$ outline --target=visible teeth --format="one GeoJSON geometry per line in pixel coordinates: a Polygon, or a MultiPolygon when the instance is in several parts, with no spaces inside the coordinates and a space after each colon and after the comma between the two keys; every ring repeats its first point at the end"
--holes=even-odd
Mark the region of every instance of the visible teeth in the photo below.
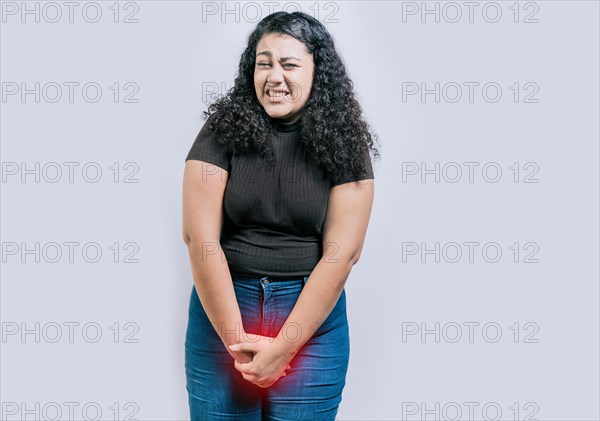
{"type": "Polygon", "coordinates": [[[271,96],[283,96],[288,95],[288,92],[274,92],[268,91],[268,95],[271,96]]]}

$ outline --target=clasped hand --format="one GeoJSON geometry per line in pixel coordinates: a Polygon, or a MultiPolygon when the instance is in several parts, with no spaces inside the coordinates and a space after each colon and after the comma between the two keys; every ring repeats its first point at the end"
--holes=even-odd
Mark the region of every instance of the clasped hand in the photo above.
{"type": "Polygon", "coordinates": [[[237,343],[229,346],[230,351],[239,351],[253,356],[251,361],[247,362],[242,362],[235,358],[234,363],[236,369],[241,372],[244,379],[253,383],[263,388],[268,388],[281,378],[286,375],[285,370],[290,369],[289,363],[293,357],[292,353],[283,349],[273,338],[260,335],[245,333],[246,341],[237,343]]]}

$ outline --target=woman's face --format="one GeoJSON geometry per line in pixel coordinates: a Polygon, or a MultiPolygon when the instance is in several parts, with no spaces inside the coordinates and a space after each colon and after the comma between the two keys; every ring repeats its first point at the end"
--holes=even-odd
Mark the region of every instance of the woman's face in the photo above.
{"type": "Polygon", "coordinates": [[[307,102],[310,95],[313,78],[314,64],[312,55],[307,52],[303,43],[292,37],[280,34],[268,33],[263,36],[257,45],[256,54],[256,62],[254,72],[254,81],[257,98],[269,116],[278,119],[286,123],[293,122],[300,118],[301,111],[307,102]]]}

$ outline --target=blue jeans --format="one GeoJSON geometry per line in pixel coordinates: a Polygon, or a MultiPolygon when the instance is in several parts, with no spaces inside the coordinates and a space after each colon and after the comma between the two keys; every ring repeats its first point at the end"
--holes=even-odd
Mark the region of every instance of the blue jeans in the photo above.
{"type": "MultiPolygon", "coordinates": [[[[349,360],[349,331],[346,310],[345,289],[328,317],[290,362],[291,369],[269,388],[262,388],[244,379],[234,366],[234,360],[211,324],[199,300],[195,287],[192,287],[185,343],[185,369],[191,421],[218,421],[223,420],[258,421],[286,421],[295,420],[334,421],[341,401],[349,360]]],[[[235,292],[245,332],[271,337],[276,337],[294,306],[309,276],[274,280],[268,277],[251,278],[231,273],[235,292]]],[[[296,328],[285,329],[287,336],[293,338],[297,333],[296,328]]]]}

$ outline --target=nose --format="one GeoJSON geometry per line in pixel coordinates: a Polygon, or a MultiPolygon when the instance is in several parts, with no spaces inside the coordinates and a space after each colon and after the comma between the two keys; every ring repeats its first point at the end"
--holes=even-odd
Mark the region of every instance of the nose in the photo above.
{"type": "Polygon", "coordinates": [[[278,66],[280,65],[274,65],[268,75],[267,80],[267,86],[270,87],[272,86],[275,87],[280,83],[284,81],[282,69],[278,66]]]}

